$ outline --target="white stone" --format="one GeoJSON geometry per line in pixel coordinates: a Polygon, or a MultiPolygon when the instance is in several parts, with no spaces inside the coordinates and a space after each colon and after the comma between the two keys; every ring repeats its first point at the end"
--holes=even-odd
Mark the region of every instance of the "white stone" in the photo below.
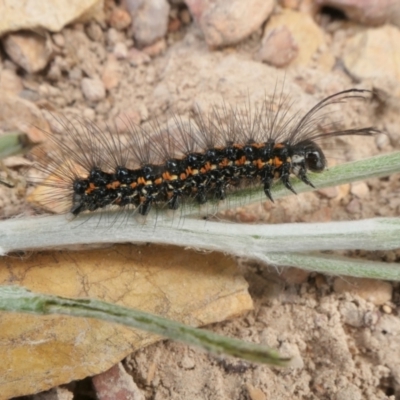
{"type": "Polygon", "coordinates": [[[86,99],[92,102],[98,102],[104,99],[106,95],[106,90],[103,83],[100,79],[96,78],[83,78],[81,82],[81,86],[82,92],[86,99]]]}
{"type": "Polygon", "coordinates": [[[271,0],[249,0],[245,1],[239,0],[219,0],[211,2],[207,0],[185,0],[192,15],[199,25],[205,37],[206,42],[211,46],[222,46],[238,42],[257,30],[267,19],[273,10],[275,1],[271,0]]]}
{"type": "Polygon", "coordinates": [[[132,24],[135,41],[142,47],[149,45],[166,35],[167,31],[170,6],[167,0],[127,0],[125,1],[128,11],[130,12],[132,19],[132,24]]]}
{"type": "Polygon", "coordinates": [[[361,80],[370,79],[381,80],[386,79],[390,79],[400,84],[400,52],[397,51],[400,41],[400,30],[390,25],[386,25],[382,27],[362,30],[349,39],[345,47],[342,58],[346,68],[351,74],[361,80]]]}

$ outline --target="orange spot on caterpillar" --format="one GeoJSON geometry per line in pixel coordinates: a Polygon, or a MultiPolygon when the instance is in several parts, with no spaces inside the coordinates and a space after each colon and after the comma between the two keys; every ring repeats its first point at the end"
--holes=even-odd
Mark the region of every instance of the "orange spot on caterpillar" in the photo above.
{"type": "Polygon", "coordinates": [[[245,165],[246,161],[247,160],[245,156],[242,156],[240,159],[235,162],[235,165],[240,166],[245,165]]]}
{"type": "Polygon", "coordinates": [[[206,164],[200,169],[200,173],[202,174],[206,174],[208,172],[212,169],[212,164],[211,166],[210,162],[206,162],[206,164]]]}
{"type": "Polygon", "coordinates": [[[171,181],[173,179],[171,175],[167,170],[166,172],[165,172],[162,174],[162,178],[166,181],[171,181]]]}
{"type": "Polygon", "coordinates": [[[261,161],[263,160],[258,159],[256,160],[254,160],[253,163],[257,168],[258,169],[260,170],[264,167],[265,163],[261,161]]]}
{"type": "Polygon", "coordinates": [[[278,157],[275,157],[273,163],[276,168],[278,168],[283,164],[282,160],[278,157]]]}
{"type": "Polygon", "coordinates": [[[106,188],[109,189],[114,189],[114,190],[121,186],[121,182],[117,181],[114,181],[106,185],[106,188]]]}
{"type": "Polygon", "coordinates": [[[225,158],[219,163],[219,167],[223,168],[224,167],[228,166],[229,164],[229,160],[226,158],[225,158]]]}
{"type": "Polygon", "coordinates": [[[86,194],[90,194],[91,193],[96,189],[98,188],[91,182],[90,181],[89,187],[85,192],[86,194]]]}

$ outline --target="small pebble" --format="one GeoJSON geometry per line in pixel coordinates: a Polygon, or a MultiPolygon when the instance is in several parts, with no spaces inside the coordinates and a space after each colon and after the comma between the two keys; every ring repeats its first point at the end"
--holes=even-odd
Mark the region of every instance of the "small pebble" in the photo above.
{"type": "Polygon", "coordinates": [[[390,142],[389,138],[387,134],[382,133],[378,135],[377,135],[375,139],[375,142],[377,146],[380,150],[384,148],[390,144],[390,142]]]}
{"type": "Polygon", "coordinates": [[[191,370],[195,368],[195,362],[193,358],[188,355],[184,355],[180,363],[182,368],[186,370],[191,370]]]}
{"type": "Polygon", "coordinates": [[[371,327],[377,324],[379,320],[379,312],[375,311],[371,311],[369,310],[365,312],[363,320],[364,325],[368,327],[371,327]]]}
{"type": "Polygon", "coordinates": [[[350,184],[346,183],[348,184],[343,184],[339,186],[338,187],[339,192],[337,198],[336,196],[336,200],[340,200],[346,197],[350,192],[350,184]]]}
{"type": "Polygon", "coordinates": [[[84,97],[88,100],[92,102],[98,102],[102,100],[106,97],[106,90],[103,83],[100,79],[96,78],[83,78],[81,82],[81,87],[84,97]]]}
{"type": "Polygon", "coordinates": [[[136,42],[142,47],[148,46],[165,36],[167,32],[170,6],[167,0],[126,0],[127,7],[132,17],[133,34],[136,42]]]}
{"type": "Polygon", "coordinates": [[[59,47],[61,48],[65,46],[65,41],[64,36],[60,33],[56,33],[52,35],[53,42],[59,47]]]}
{"type": "Polygon", "coordinates": [[[57,81],[61,79],[62,77],[61,69],[57,63],[53,62],[54,63],[51,63],[47,73],[47,78],[52,81],[57,81]]]}
{"type": "Polygon", "coordinates": [[[360,212],[361,210],[361,204],[359,200],[354,198],[355,199],[352,199],[346,207],[346,211],[352,214],[356,214],[360,212]]]}
{"type": "Polygon", "coordinates": [[[132,29],[135,40],[139,45],[141,47],[149,46],[166,35],[167,31],[169,16],[170,6],[167,0],[125,0],[126,7],[128,10],[132,18],[132,29]]]}
{"type": "Polygon", "coordinates": [[[131,65],[134,66],[138,66],[144,64],[149,63],[151,60],[150,56],[143,52],[138,50],[135,48],[131,48],[128,53],[128,59],[131,65]]]}
{"type": "Polygon", "coordinates": [[[102,373],[93,377],[92,380],[93,386],[96,392],[96,396],[98,400],[130,399],[139,400],[144,400],[145,398],[144,394],[137,386],[133,379],[125,370],[121,363],[118,363],[117,365],[102,373]]]}
{"type": "Polygon", "coordinates": [[[365,278],[353,278],[349,277],[345,279],[339,278],[335,279],[333,287],[335,292],[339,294],[348,292],[371,302],[377,306],[383,305],[391,300],[393,287],[390,283],[383,281],[365,278]]]}
{"type": "Polygon", "coordinates": [[[202,0],[186,0],[185,2],[189,9],[193,17],[202,31],[208,45],[213,47],[229,45],[240,41],[257,31],[268,18],[274,9],[275,1],[271,0],[249,0],[245,1],[239,0],[220,0],[216,1],[202,0]]]}
{"type": "Polygon", "coordinates": [[[281,276],[283,280],[284,279],[287,283],[292,284],[301,284],[307,281],[308,278],[310,274],[310,272],[305,270],[293,267],[283,269],[281,276]]]}
{"type": "Polygon", "coordinates": [[[111,27],[116,29],[120,31],[126,29],[132,23],[132,19],[129,13],[125,10],[121,8],[117,7],[115,8],[114,8],[110,15],[108,22],[111,27]]]}
{"type": "Polygon", "coordinates": [[[128,55],[128,49],[125,43],[119,42],[114,47],[113,53],[116,57],[118,59],[126,59],[128,55]]]}
{"type": "Polygon", "coordinates": [[[364,182],[354,182],[356,183],[352,183],[351,186],[350,193],[361,199],[366,197],[369,193],[369,189],[366,183],[364,182]]]}
{"type": "Polygon", "coordinates": [[[261,48],[257,54],[256,59],[277,67],[283,67],[287,65],[296,58],[299,50],[299,48],[289,29],[285,26],[281,26],[266,32],[262,40],[261,48]]]}
{"type": "Polygon", "coordinates": [[[105,65],[102,76],[102,81],[104,85],[104,87],[108,90],[110,90],[118,86],[120,79],[119,64],[115,57],[113,55],[109,55],[108,59],[105,65]]]}
{"type": "Polygon", "coordinates": [[[35,73],[40,71],[46,67],[52,53],[51,42],[46,40],[46,37],[32,32],[18,32],[6,35],[2,40],[4,50],[13,61],[29,73],[35,73]]]}
{"type": "Polygon", "coordinates": [[[400,73],[400,53],[391,49],[396,49],[400,40],[400,30],[394,26],[388,25],[372,29],[363,29],[349,37],[341,53],[341,58],[346,69],[350,75],[359,80],[365,80],[372,79],[374,82],[374,87],[377,89],[387,81],[393,81],[390,89],[393,94],[397,91],[395,83],[399,81],[400,73]]]}
{"type": "MultiPolygon", "coordinates": [[[[271,60],[277,63],[286,63],[290,62],[290,66],[309,65],[315,63],[317,58],[319,60],[322,55],[320,50],[324,47],[326,39],[323,31],[310,15],[285,9],[280,13],[272,15],[266,26],[263,40],[270,41],[279,55],[279,57],[270,52],[269,56],[271,60]]],[[[321,60],[319,67],[330,70],[332,66],[326,65],[321,60]]],[[[327,57],[326,61],[327,65],[330,58],[334,64],[334,58],[327,50],[324,54],[330,54],[331,57],[327,57]]]]}
{"type": "Polygon", "coordinates": [[[114,28],[109,28],[106,34],[107,42],[110,46],[116,46],[114,45],[120,42],[123,42],[124,38],[124,36],[114,28]]]}
{"type": "Polygon", "coordinates": [[[362,400],[363,397],[361,392],[359,388],[353,384],[349,383],[348,385],[344,387],[339,389],[335,395],[334,400],[362,400]]]}
{"type": "Polygon", "coordinates": [[[92,40],[96,42],[102,42],[104,38],[104,35],[102,30],[98,23],[94,22],[90,22],[86,28],[86,33],[88,37],[92,40]]]}
{"type": "Polygon", "coordinates": [[[73,67],[69,72],[68,74],[71,81],[79,81],[82,79],[83,75],[83,73],[81,69],[77,67],[73,67]]]}
{"type": "Polygon", "coordinates": [[[315,284],[318,289],[325,289],[329,288],[329,286],[327,282],[327,280],[325,276],[321,274],[317,274],[315,278],[315,284]]]}
{"type": "Polygon", "coordinates": [[[392,307],[388,306],[390,305],[384,304],[382,307],[382,311],[387,314],[391,314],[393,310],[392,311],[392,307]]]}
{"type": "Polygon", "coordinates": [[[267,400],[267,397],[263,391],[259,388],[257,388],[252,385],[248,383],[246,385],[248,393],[249,396],[251,400],[267,400]]]}
{"type": "Polygon", "coordinates": [[[177,18],[173,18],[175,19],[171,19],[168,24],[168,32],[174,33],[175,32],[179,31],[179,30],[181,26],[181,21],[177,18]]]}
{"type": "MultiPolygon", "coordinates": [[[[38,92],[30,90],[31,89],[24,89],[17,95],[21,98],[29,101],[34,103],[40,100],[40,96],[38,92]]],[[[0,91],[1,89],[1,84],[0,86],[0,91]]]]}
{"type": "Polygon", "coordinates": [[[335,198],[338,196],[339,192],[339,191],[338,187],[330,187],[328,188],[319,189],[316,191],[324,197],[329,198],[335,198]]]}
{"type": "Polygon", "coordinates": [[[181,11],[179,15],[180,19],[184,25],[187,25],[191,23],[192,19],[190,12],[186,9],[185,9],[181,11]]]}
{"type": "Polygon", "coordinates": [[[362,310],[355,304],[351,301],[345,301],[341,303],[339,308],[344,322],[348,325],[355,327],[360,327],[364,325],[364,314],[362,310]]]}
{"type": "Polygon", "coordinates": [[[44,83],[40,85],[38,90],[41,96],[46,97],[55,97],[60,95],[61,93],[59,88],[58,90],[58,88],[46,83],[44,83]]]}
{"type": "Polygon", "coordinates": [[[143,53],[144,53],[151,57],[155,57],[165,51],[166,47],[166,43],[165,39],[161,39],[159,40],[153,44],[142,49],[143,53]]]}

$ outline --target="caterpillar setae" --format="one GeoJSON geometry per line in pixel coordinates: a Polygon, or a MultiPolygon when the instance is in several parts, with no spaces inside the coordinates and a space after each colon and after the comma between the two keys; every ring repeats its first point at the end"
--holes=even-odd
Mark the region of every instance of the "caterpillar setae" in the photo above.
{"type": "Polygon", "coordinates": [[[307,171],[322,172],[327,166],[326,157],[318,142],[321,138],[352,135],[372,136],[378,132],[374,127],[351,128],[343,130],[336,129],[334,124],[323,125],[329,106],[353,99],[364,99],[370,92],[366,90],[350,89],[332,95],[319,102],[304,115],[290,115],[287,99],[280,98],[276,111],[272,101],[264,100],[261,106],[252,111],[248,104],[244,114],[237,109],[225,105],[219,109],[215,106],[210,113],[197,112],[195,116],[186,120],[175,116],[172,123],[166,125],[154,124],[149,129],[127,122],[128,134],[123,136],[111,128],[103,130],[89,121],[63,121],[64,126],[70,137],[61,139],[53,135],[47,135],[56,147],[55,154],[45,160],[39,160],[38,168],[50,176],[40,184],[47,188],[47,199],[69,199],[69,212],[76,216],[84,212],[90,212],[112,206],[134,208],[140,215],[147,215],[153,205],[162,206],[176,211],[184,201],[193,201],[202,204],[212,200],[219,201],[225,199],[229,189],[245,182],[262,185],[265,194],[272,202],[271,185],[279,179],[287,189],[295,193],[290,180],[290,175],[294,175],[306,184],[314,187],[307,175],[307,171]]]}

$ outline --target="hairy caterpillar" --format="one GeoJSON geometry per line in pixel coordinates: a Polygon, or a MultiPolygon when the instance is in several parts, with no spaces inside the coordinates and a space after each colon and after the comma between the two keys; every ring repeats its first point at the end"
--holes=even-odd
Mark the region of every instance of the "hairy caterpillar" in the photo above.
{"type": "Polygon", "coordinates": [[[128,134],[124,137],[110,128],[105,131],[86,121],[70,121],[64,125],[69,134],[68,140],[49,135],[56,148],[56,154],[48,161],[40,161],[38,168],[51,176],[40,184],[46,187],[48,199],[57,197],[68,198],[70,205],[68,211],[76,216],[83,212],[91,212],[111,206],[128,207],[134,208],[140,215],[147,215],[153,205],[163,206],[173,210],[178,209],[183,201],[193,201],[202,204],[210,200],[220,201],[226,198],[228,189],[244,182],[262,185],[265,194],[272,202],[271,187],[274,181],[280,180],[286,188],[295,193],[290,181],[290,175],[294,175],[308,185],[313,186],[307,175],[307,171],[320,172],[326,168],[326,158],[318,142],[321,138],[352,135],[372,136],[378,132],[374,127],[351,128],[343,130],[335,129],[334,124],[322,125],[329,106],[353,99],[365,99],[369,91],[357,89],[350,89],[326,97],[302,116],[298,113],[290,115],[287,99],[279,99],[278,109],[274,111],[273,102],[266,101],[253,111],[248,105],[245,115],[235,108],[224,105],[220,111],[215,106],[209,114],[199,113],[185,121],[175,115],[174,122],[164,126],[154,124],[149,130],[127,122],[128,134]]]}

